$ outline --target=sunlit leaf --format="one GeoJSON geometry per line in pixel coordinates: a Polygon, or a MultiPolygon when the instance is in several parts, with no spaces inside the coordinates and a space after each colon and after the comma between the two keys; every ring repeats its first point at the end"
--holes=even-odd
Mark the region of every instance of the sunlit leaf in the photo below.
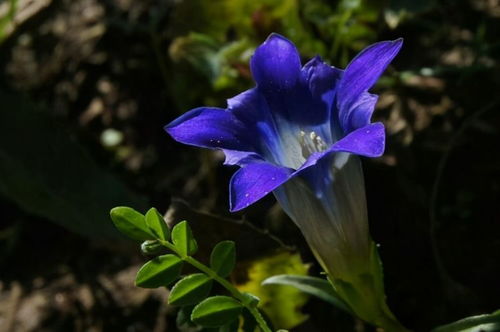
{"type": "Polygon", "coordinates": [[[172,282],[179,277],[183,263],[181,259],[176,256],[171,254],[167,254],[155,258],[148,262],[138,271],[135,282],[136,286],[147,288],[155,288],[169,285],[172,282]]]}
{"type": "Polygon", "coordinates": [[[154,238],[146,224],[145,218],[142,214],[135,210],[129,207],[114,207],[110,212],[110,216],[115,226],[120,232],[134,240],[141,241],[149,240],[154,238]]]}
{"type": "Polygon", "coordinates": [[[155,208],[151,208],[145,215],[145,219],[147,226],[152,233],[158,238],[163,240],[168,241],[170,236],[170,232],[165,221],[162,216],[155,208]]]}
{"type": "Polygon", "coordinates": [[[182,306],[190,305],[198,303],[206,297],[210,291],[212,285],[212,281],[209,277],[202,273],[193,274],[186,277],[177,282],[171,290],[168,300],[169,304],[173,305],[182,306]]]}
{"type": "Polygon", "coordinates": [[[217,244],[214,248],[211,254],[210,261],[210,266],[216,273],[222,277],[226,277],[230,274],[234,267],[236,262],[236,258],[235,245],[233,241],[222,241],[217,244]]]}
{"type": "Polygon", "coordinates": [[[182,221],[174,226],[172,230],[172,241],[175,246],[179,252],[179,254],[187,256],[196,253],[198,247],[196,241],[193,236],[192,231],[187,221],[182,221]]]}
{"type": "Polygon", "coordinates": [[[229,323],[237,319],[243,308],[242,304],[233,298],[225,296],[214,296],[204,300],[193,309],[191,316],[192,321],[204,327],[218,327],[229,323]]]}

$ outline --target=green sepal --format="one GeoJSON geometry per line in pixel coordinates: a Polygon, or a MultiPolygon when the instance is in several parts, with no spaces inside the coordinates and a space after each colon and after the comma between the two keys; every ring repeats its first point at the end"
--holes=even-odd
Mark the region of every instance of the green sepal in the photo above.
{"type": "Polygon", "coordinates": [[[192,255],[197,252],[198,247],[197,243],[193,236],[192,231],[187,221],[182,221],[173,227],[171,237],[172,237],[172,241],[178,252],[182,256],[188,256],[192,255]]]}
{"type": "Polygon", "coordinates": [[[187,276],[176,283],[171,290],[168,300],[169,304],[179,306],[183,306],[195,304],[199,303],[202,300],[207,297],[211,289],[212,281],[209,277],[202,273],[198,273],[187,276]]]}
{"type": "Polygon", "coordinates": [[[153,207],[146,213],[145,218],[146,224],[152,234],[156,236],[159,239],[163,240],[168,241],[170,237],[170,231],[162,215],[153,207]]]}
{"type": "Polygon", "coordinates": [[[141,241],[150,240],[155,239],[153,235],[150,231],[146,224],[145,218],[142,214],[135,210],[129,207],[116,207],[110,210],[110,216],[115,226],[120,232],[134,240],[141,241]]]}
{"type": "Polygon", "coordinates": [[[183,263],[181,259],[176,256],[171,254],[164,255],[159,256],[151,260],[141,267],[137,274],[135,282],[136,286],[144,288],[155,288],[165,286],[167,286],[180,276],[183,263]]]}
{"type": "Polygon", "coordinates": [[[239,316],[243,308],[242,304],[233,298],[225,296],[213,296],[215,297],[210,297],[204,300],[194,308],[191,314],[191,320],[198,325],[205,327],[220,327],[235,321],[239,316]]]}
{"type": "Polygon", "coordinates": [[[220,276],[224,278],[230,275],[236,263],[236,258],[235,245],[233,241],[222,241],[217,244],[212,251],[210,258],[210,267],[220,276]]]}

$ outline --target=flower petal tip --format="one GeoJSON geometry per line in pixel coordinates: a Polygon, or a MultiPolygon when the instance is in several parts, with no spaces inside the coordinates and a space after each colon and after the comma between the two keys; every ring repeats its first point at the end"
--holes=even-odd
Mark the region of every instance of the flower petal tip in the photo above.
{"type": "Polygon", "coordinates": [[[300,76],[300,72],[301,64],[299,52],[292,42],[279,34],[273,33],[267,38],[265,42],[258,47],[251,59],[250,64],[252,74],[258,86],[266,91],[274,91],[277,89],[288,89],[296,84],[300,76]]]}
{"type": "Polygon", "coordinates": [[[279,186],[288,180],[292,171],[286,168],[280,167],[264,162],[260,162],[258,163],[250,164],[239,169],[232,177],[230,183],[230,211],[233,212],[241,210],[249,206],[267,195],[279,186]]]}

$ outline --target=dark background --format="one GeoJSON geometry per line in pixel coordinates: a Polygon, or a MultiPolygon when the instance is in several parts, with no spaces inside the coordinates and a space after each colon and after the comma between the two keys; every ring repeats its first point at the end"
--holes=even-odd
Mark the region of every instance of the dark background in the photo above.
{"type": "MultiPolygon", "coordinates": [[[[200,259],[208,254],[209,245],[220,239],[236,239],[240,264],[231,279],[237,283],[245,279],[245,264],[275,252],[298,252],[311,267],[309,273],[317,275],[320,271],[297,229],[269,197],[236,216],[228,213],[228,180],[235,169],[222,166],[222,154],[179,145],[166,135],[161,127],[187,110],[202,105],[226,106],[224,100],[253,85],[247,63],[254,48],[272,32],[279,32],[295,42],[304,59],[320,54],[329,63],[343,68],[360,49],[376,41],[404,37],[403,49],[373,91],[381,95],[374,118],[387,124],[387,149],[383,158],[363,160],[372,234],[383,258],[388,302],[402,323],[418,332],[470,315],[491,312],[500,307],[500,2],[493,0],[356,1],[288,0],[170,0],[142,1],[120,0],[3,0],[0,9],[0,331],[176,331],[175,308],[165,306],[167,290],[148,291],[133,287],[134,274],[144,259],[137,246],[118,235],[108,217],[109,208],[126,204],[143,212],[152,205],[168,215],[169,222],[189,219],[203,247],[200,259]]],[[[292,331],[373,331],[319,300],[311,299],[299,309],[311,317],[292,331]]]]}

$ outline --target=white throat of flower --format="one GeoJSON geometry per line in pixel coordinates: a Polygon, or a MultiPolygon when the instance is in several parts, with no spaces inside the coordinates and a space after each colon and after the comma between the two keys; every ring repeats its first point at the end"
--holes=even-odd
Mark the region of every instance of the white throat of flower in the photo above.
{"type": "Polygon", "coordinates": [[[306,160],[311,154],[317,152],[321,152],[327,149],[327,146],[323,139],[313,131],[307,132],[301,130],[299,136],[299,143],[301,147],[302,155],[306,160]]]}

